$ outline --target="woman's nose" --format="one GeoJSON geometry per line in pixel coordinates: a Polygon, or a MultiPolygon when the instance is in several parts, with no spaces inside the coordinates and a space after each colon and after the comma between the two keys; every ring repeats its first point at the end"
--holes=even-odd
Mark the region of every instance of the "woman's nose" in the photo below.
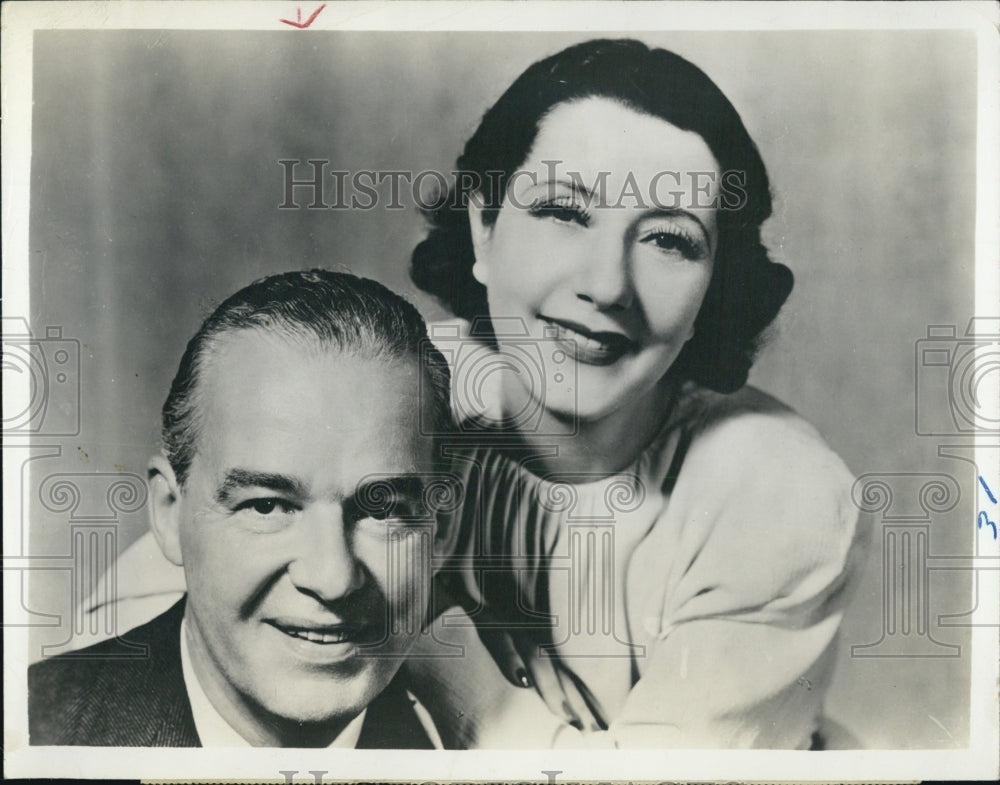
{"type": "Polygon", "coordinates": [[[303,515],[299,522],[294,545],[295,551],[288,567],[289,577],[298,590],[311,595],[321,602],[333,602],[354,592],[364,584],[364,569],[354,553],[353,546],[344,520],[343,509],[340,504],[332,504],[303,515]]]}
{"type": "Polygon", "coordinates": [[[629,259],[627,233],[609,232],[599,235],[593,232],[584,250],[585,260],[580,269],[577,281],[577,297],[592,304],[600,310],[624,309],[630,307],[634,296],[629,259]]]}

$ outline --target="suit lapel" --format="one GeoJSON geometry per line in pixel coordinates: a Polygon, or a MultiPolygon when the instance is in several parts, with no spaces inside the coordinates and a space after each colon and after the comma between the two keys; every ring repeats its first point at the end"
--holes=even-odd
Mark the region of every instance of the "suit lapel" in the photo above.
{"type": "Polygon", "coordinates": [[[358,749],[431,749],[435,748],[414,711],[412,703],[398,675],[379,696],[369,704],[357,746],[358,749]]]}
{"type": "MultiPolygon", "coordinates": [[[[95,693],[118,698],[105,714],[114,724],[107,729],[114,738],[109,743],[124,746],[201,747],[184,681],[180,652],[180,627],[184,612],[184,599],[149,624],[128,634],[129,641],[148,645],[148,659],[128,667],[109,668],[102,673],[101,684],[95,684],[95,693]]],[[[399,675],[369,704],[357,745],[358,749],[431,749],[435,748],[419,720],[399,675]]]]}
{"type": "Polygon", "coordinates": [[[135,695],[146,695],[138,708],[145,720],[152,746],[188,747],[201,746],[195,727],[191,706],[184,683],[180,652],[180,632],[184,611],[183,599],[161,617],[163,623],[153,626],[149,631],[150,659],[146,682],[135,695]]]}

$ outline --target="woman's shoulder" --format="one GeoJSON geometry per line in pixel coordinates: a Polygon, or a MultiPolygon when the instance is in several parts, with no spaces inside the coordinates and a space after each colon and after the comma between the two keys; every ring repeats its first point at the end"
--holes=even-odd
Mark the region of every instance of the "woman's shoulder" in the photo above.
{"type": "Polygon", "coordinates": [[[750,386],[725,396],[701,390],[691,392],[684,426],[689,436],[689,444],[671,502],[688,521],[711,521],[712,538],[756,547],[758,553],[768,550],[778,554],[785,547],[799,553],[808,560],[844,559],[856,535],[857,510],[850,496],[854,476],[813,425],[774,397],[750,386]]]}
{"type": "Polygon", "coordinates": [[[668,582],[672,589],[664,613],[699,616],[724,610],[762,608],[776,602],[791,605],[824,595],[845,584],[861,560],[865,536],[857,524],[859,514],[850,496],[854,478],[838,455],[829,447],[814,426],[778,400],[752,387],[727,396],[693,390],[683,424],[690,443],[659,526],[669,538],[681,568],[668,582]]]}
{"type": "Polygon", "coordinates": [[[808,470],[816,474],[815,481],[824,477],[836,484],[851,483],[853,478],[843,461],[829,446],[816,427],[778,399],[754,387],[746,386],[731,394],[721,394],[700,388],[688,387],[682,396],[676,423],[689,435],[689,457],[701,456],[720,471],[734,472],[738,475],[750,474],[761,481],[764,469],[786,469],[797,475],[808,470]]]}

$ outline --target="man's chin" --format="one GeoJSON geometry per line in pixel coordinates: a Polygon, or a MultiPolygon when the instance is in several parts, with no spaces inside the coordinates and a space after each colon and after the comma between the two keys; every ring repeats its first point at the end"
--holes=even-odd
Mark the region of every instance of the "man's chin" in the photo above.
{"type": "Polygon", "coordinates": [[[349,677],[338,679],[291,679],[269,685],[272,689],[263,694],[258,690],[257,700],[268,713],[289,723],[316,726],[346,724],[364,710],[385,688],[391,680],[396,670],[384,673],[377,669],[367,667],[349,677]]]}

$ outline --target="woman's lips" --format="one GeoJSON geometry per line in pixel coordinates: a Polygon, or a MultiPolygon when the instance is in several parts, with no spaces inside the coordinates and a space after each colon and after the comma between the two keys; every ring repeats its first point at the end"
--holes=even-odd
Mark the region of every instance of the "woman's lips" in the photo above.
{"type": "Polygon", "coordinates": [[[612,364],[636,349],[636,343],[621,333],[608,331],[594,331],[576,322],[548,317],[540,317],[555,330],[555,340],[566,345],[568,350],[578,361],[586,364],[603,366],[612,364]]]}

